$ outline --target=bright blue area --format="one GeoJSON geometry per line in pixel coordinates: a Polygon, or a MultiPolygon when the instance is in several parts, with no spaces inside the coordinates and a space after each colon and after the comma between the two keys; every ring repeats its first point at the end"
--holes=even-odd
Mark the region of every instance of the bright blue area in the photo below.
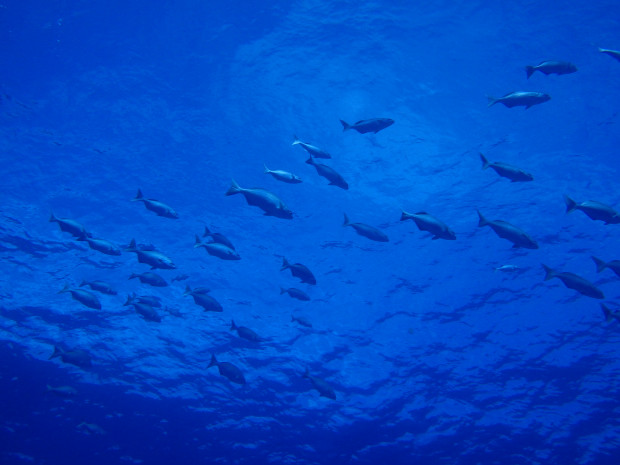
{"type": "Polygon", "coordinates": [[[620,459],[620,321],[605,322],[599,301],[566,288],[559,279],[546,280],[541,264],[584,277],[605,293],[604,304],[613,311],[620,309],[620,281],[610,268],[598,273],[590,256],[620,261],[620,225],[605,225],[578,211],[567,215],[563,194],[620,208],[618,130],[620,62],[597,48],[620,50],[620,7],[613,1],[585,2],[397,1],[181,2],[11,1],[0,3],[0,121],[2,172],[0,215],[0,464],[220,463],[251,464],[617,464],[620,459]],[[82,223],[91,234],[125,247],[133,238],[172,257],[177,270],[156,270],[170,285],[155,289],[128,276],[150,270],[129,251],[115,257],[92,250],[49,221],[50,212],[82,223]],[[233,178],[243,187],[262,187],[276,193],[295,214],[292,221],[263,215],[240,195],[225,196],[233,178]],[[348,191],[327,184],[306,161],[309,154],[292,143],[295,135],[332,153],[332,160],[316,159],[340,172],[349,185],[348,191]],[[477,208],[490,220],[502,219],[525,230],[541,248],[515,250],[488,227],[478,228],[477,208]],[[98,294],[103,309],[93,311],[59,290],[86,280],[107,280],[119,294],[98,294]],[[192,245],[205,226],[230,238],[242,260],[224,261],[192,245]],[[399,222],[401,211],[431,213],[455,230],[456,241],[434,240],[411,221],[399,222]],[[487,106],[487,95],[499,97],[514,91],[536,91],[551,94],[551,100],[528,109],[487,106]],[[162,298],[161,323],[146,321],[124,302],[133,292],[162,298]],[[513,183],[481,165],[479,153],[533,173],[534,182],[513,183]],[[395,124],[375,134],[343,133],[341,123],[378,117],[394,118],[395,124]],[[524,66],[560,59],[578,65],[576,74],[526,76],[524,66]],[[186,285],[209,288],[225,311],[204,313],[184,291],[186,285]],[[345,211],[351,220],[375,226],[389,236],[389,243],[373,242],[341,226],[345,211]],[[52,358],[54,346],[89,351],[93,367],[83,369],[52,358]],[[241,387],[207,367],[212,354],[240,368],[247,382],[241,387]],[[160,218],[133,199],[137,190],[176,209],[180,219],[160,218]],[[304,284],[280,268],[283,258],[309,266],[318,285],[304,284]],[[264,165],[300,175],[301,184],[285,184],[264,173],[264,165]],[[319,396],[304,370],[333,386],[337,400],[319,396]],[[246,341],[229,330],[231,320],[258,333],[261,343],[246,341]],[[313,299],[306,303],[279,293],[280,287],[301,289],[313,299]],[[45,386],[72,386],[78,393],[63,397],[45,386]],[[292,315],[310,320],[312,329],[291,321],[292,315]],[[502,265],[517,265],[517,272],[494,271],[502,265]]]}

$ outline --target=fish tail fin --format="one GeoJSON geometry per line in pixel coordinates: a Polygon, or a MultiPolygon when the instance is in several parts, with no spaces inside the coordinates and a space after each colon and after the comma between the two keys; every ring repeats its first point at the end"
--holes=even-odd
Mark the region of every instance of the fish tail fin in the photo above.
{"type": "Polygon", "coordinates": [[[293,141],[292,145],[297,145],[301,143],[300,139],[295,135],[294,136],[294,143],[293,141]]]}
{"type": "Polygon", "coordinates": [[[84,280],[83,279],[81,283],[80,283],[79,287],[83,287],[87,285],[87,282],[84,280]]]}
{"type": "Polygon", "coordinates": [[[313,158],[311,154],[307,161],[306,162],[307,164],[314,165],[315,163],[313,158]]]}
{"type": "Polygon", "coordinates": [[[195,235],[195,241],[194,248],[197,248],[202,246],[203,245],[199,236],[197,235],[195,235]]]}
{"type": "Polygon", "coordinates": [[[490,96],[487,96],[488,102],[488,107],[492,106],[498,102],[498,99],[494,97],[490,96]]]}
{"type": "Polygon", "coordinates": [[[140,201],[144,199],[144,197],[142,193],[140,188],[138,188],[136,196],[131,200],[134,201],[140,201]]]}
{"type": "Polygon", "coordinates": [[[288,262],[286,258],[283,258],[283,263],[281,269],[281,271],[286,269],[290,267],[290,263],[288,262]]]}
{"type": "Polygon", "coordinates": [[[185,296],[190,295],[192,291],[189,285],[186,285],[185,290],[183,296],[185,296]]]}
{"type": "Polygon", "coordinates": [[[265,163],[264,165],[264,174],[269,174],[271,171],[266,165],[265,163]]]}
{"type": "Polygon", "coordinates": [[[135,298],[135,294],[129,294],[125,303],[124,302],[124,306],[127,306],[132,304],[135,298]]]}
{"type": "Polygon", "coordinates": [[[225,194],[227,196],[233,195],[241,192],[241,188],[237,182],[233,179],[232,178],[231,186],[225,194]]]}
{"type": "Polygon", "coordinates": [[[80,231],[78,236],[76,238],[77,241],[86,241],[88,238],[88,233],[85,231],[80,231]]]}
{"type": "Polygon", "coordinates": [[[537,69],[533,66],[526,66],[525,69],[527,77],[528,80],[531,76],[536,70],[537,69]]]}
{"type": "Polygon", "coordinates": [[[130,280],[136,278],[140,277],[139,276],[138,274],[134,273],[132,273],[128,279],[130,280]]]}
{"type": "Polygon", "coordinates": [[[218,362],[214,354],[211,354],[211,359],[209,364],[207,368],[209,368],[213,366],[217,366],[218,364],[218,362]]]}
{"type": "Polygon", "coordinates": [[[135,240],[136,239],[132,239],[130,243],[126,248],[125,250],[130,252],[134,252],[137,251],[137,248],[135,240]]]}
{"type": "Polygon", "coordinates": [[[489,163],[486,157],[481,153],[479,154],[483,165],[482,164],[482,168],[483,170],[488,168],[489,167],[489,163]]]}
{"type": "Polygon", "coordinates": [[[280,287],[280,295],[284,294],[288,291],[282,287],[280,287]]]}
{"type": "Polygon", "coordinates": [[[479,216],[479,220],[478,227],[482,227],[488,225],[489,223],[489,221],[483,216],[479,210],[477,210],[478,216],[479,216]]]}
{"type": "Polygon", "coordinates": [[[599,257],[591,256],[592,259],[596,265],[597,271],[597,273],[599,273],[604,270],[607,266],[607,263],[604,261],[598,258],[599,257]]]}
{"type": "Polygon", "coordinates": [[[343,131],[349,130],[351,127],[351,125],[350,125],[344,121],[342,120],[340,120],[341,123],[343,127],[343,131]]]}
{"type": "Polygon", "coordinates": [[[567,195],[565,193],[564,198],[566,205],[566,213],[570,213],[575,210],[577,209],[577,203],[567,195]]]}
{"type": "Polygon", "coordinates": [[[605,321],[608,322],[612,320],[612,313],[611,311],[605,304],[601,303],[601,308],[605,317],[605,321]]]}
{"type": "Polygon", "coordinates": [[[544,269],[546,274],[545,275],[544,281],[550,280],[550,279],[554,278],[556,273],[555,272],[552,268],[549,267],[544,264],[542,264],[542,266],[544,269]]]}
{"type": "Polygon", "coordinates": [[[53,211],[50,212],[50,217],[49,222],[56,222],[58,221],[57,216],[56,218],[53,212],[53,211]]]}
{"type": "Polygon", "coordinates": [[[204,234],[203,232],[203,237],[207,237],[212,235],[212,234],[208,227],[206,226],[205,225],[204,234]]]}
{"type": "Polygon", "coordinates": [[[343,226],[347,227],[346,226],[350,225],[350,222],[348,217],[345,212],[344,215],[344,219],[343,226]]]}
{"type": "Polygon", "coordinates": [[[70,288],[69,284],[67,283],[65,283],[64,287],[59,292],[58,290],[58,294],[66,292],[69,292],[70,288]]]}
{"type": "Polygon", "coordinates": [[[401,210],[401,216],[400,221],[404,221],[408,219],[412,218],[412,215],[409,213],[403,210],[401,210]]]}
{"type": "Polygon", "coordinates": [[[232,331],[237,329],[237,327],[234,321],[235,320],[231,320],[231,325],[230,330],[232,331]]]}
{"type": "Polygon", "coordinates": [[[49,357],[49,361],[50,360],[61,355],[64,352],[58,346],[54,345],[54,349],[53,354],[49,357]]]}

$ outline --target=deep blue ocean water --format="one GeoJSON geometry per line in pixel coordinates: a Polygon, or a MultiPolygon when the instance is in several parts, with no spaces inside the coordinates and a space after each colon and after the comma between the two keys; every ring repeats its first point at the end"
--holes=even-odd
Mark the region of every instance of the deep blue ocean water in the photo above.
{"type": "Polygon", "coordinates": [[[610,268],[598,273],[591,256],[620,261],[620,225],[593,221],[580,210],[566,215],[565,194],[579,202],[594,200],[620,210],[618,132],[620,62],[598,48],[620,50],[620,5],[609,0],[591,2],[391,1],[145,1],[9,0],[0,3],[0,117],[2,174],[0,212],[0,464],[170,464],[620,464],[620,320],[605,321],[601,306],[620,311],[620,280],[610,268]],[[150,270],[129,251],[116,256],[99,253],[48,221],[51,213],[81,223],[89,233],[126,249],[131,240],[170,256],[177,269],[156,271],[169,285],[155,288],[128,277],[150,270]],[[267,216],[240,195],[225,196],[233,178],[244,188],[261,187],[275,193],[294,213],[293,220],[267,216]],[[315,159],[339,171],[349,184],[348,191],[328,184],[306,161],[309,154],[293,143],[295,135],[330,152],[332,160],[315,159]],[[517,248],[478,223],[477,209],[489,220],[504,220],[522,229],[538,243],[539,249],[517,248]],[[192,246],[205,227],[232,240],[241,260],[223,260],[192,246]],[[61,291],[67,283],[74,290],[84,280],[106,280],[118,295],[97,294],[102,309],[91,309],[61,291]],[[452,228],[457,240],[434,240],[411,221],[400,221],[401,211],[430,213],[452,228]],[[542,264],[586,278],[605,294],[604,301],[566,288],[559,279],[546,280],[542,264]],[[487,96],[500,97],[516,90],[550,94],[550,101],[528,108],[487,105],[487,96]],[[124,302],[130,294],[159,296],[161,322],[147,321],[124,302]],[[533,182],[512,182],[483,167],[478,153],[532,173],[533,182]],[[576,73],[526,76],[525,67],[549,60],[575,63],[576,73]],[[184,292],[185,287],[208,287],[224,311],[206,313],[184,292]],[[341,123],[382,117],[396,122],[377,133],[343,132],[341,123]],[[178,211],[178,220],[159,216],[133,200],[138,189],[178,211]],[[372,241],[343,226],[343,215],[387,233],[389,243],[372,241]],[[82,368],[51,357],[55,348],[88,351],[93,366],[82,368]],[[208,366],[212,355],[241,369],[247,384],[237,385],[208,366]],[[318,284],[304,284],[281,267],[283,258],[308,266],[318,284]],[[289,185],[264,173],[264,167],[295,172],[304,182],[289,185]],[[258,333],[260,342],[247,341],[229,330],[231,320],[258,333]],[[319,395],[304,371],[332,386],[336,400],[319,395]],[[312,298],[308,303],[280,294],[280,287],[301,289],[312,298]],[[292,316],[310,321],[312,329],[291,320],[292,316]],[[495,270],[513,264],[516,272],[495,270]]]}

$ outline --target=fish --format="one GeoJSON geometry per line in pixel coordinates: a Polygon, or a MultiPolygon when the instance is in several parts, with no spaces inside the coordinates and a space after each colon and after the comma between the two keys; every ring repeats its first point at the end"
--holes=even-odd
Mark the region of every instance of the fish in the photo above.
{"type": "Polygon", "coordinates": [[[366,224],[360,223],[351,223],[348,217],[345,212],[343,227],[351,226],[358,234],[367,238],[374,241],[383,242],[389,242],[388,236],[378,229],[372,226],[366,224]]]}
{"type": "Polygon", "coordinates": [[[280,287],[280,293],[281,295],[286,293],[291,297],[301,301],[310,301],[311,299],[306,293],[298,289],[294,288],[289,288],[287,289],[280,287]]]}
{"type": "Polygon", "coordinates": [[[147,321],[157,322],[161,322],[161,317],[153,307],[147,303],[141,302],[136,300],[129,304],[134,307],[135,311],[147,321]]]}
{"type": "Polygon", "coordinates": [[[146,272],[140,274],[132,273],[129,278],[130,280],[135,278],[139,279],[141,283],[150,285],[156,287],[165,287],[169,285],[164,278],[157,274],[153,272],[146,272]]]}
{"type": "Polygon", "coordinates": [[[198,235],[195,235],[195,241],[194,248],[203,247],[208,254],[220,258],[224,260],[240,260],[240,256],[235,250],[230,248],[226,245],[221,243],[216,242],[212,242],[202,243],[198,235]]]}
{"type": "Polygon", "coordinates": [[[599,48],[598,51],[611,57],[619,61],[620,61],[620,51],[611,50],[609,49],[605,49],[599,48]]]}
{"type": "Polygon", "coordinates": [[[60,357],[63,362],[67,363],[83,368],[87,368],[92,366],[91,357],[89,353],[85,351],[80,349],[70,350],[65,350],[58,346],[54,346],[54,350],[53,354],[49,357],[49,361],[50,360],[56,357],[60,357]]]}
{"type": "Polygon", "coordinates": [[[70,288],[69,284],[65,284],[64,288],[57,293],[69,292],[73,299],[92,309],[101,310],[101,304],[99,300],[96,295],[90,292],[83,289],[74,289],[70,288]]]}
{"type": "Polygon", "coordinates": [[[526,66],[525,69],[528,80],[535,71],[539,71],[546,75],[554,74],[561,75],[566,74],[570,74],[578,71],[577,66],[569,62],[559,61],[544,61],[539,64],[535,66],[526,66]]]}
{"type": "Polygon", "coordinates": [[[616,311],[617,312],[613,312],[603,303],[601,303],[601,308],[603,312],[605,319],[606,323],[607,322],[613,321],[611,320],[614,319],[620,322],[620,312],[616,311]]]}
{"type": "Polygon", "coordinates": [[[212,297],[208,295],[209,289],[205,288],[196,288],[193,290],[187,285],[183,296],[191,295],[193,298],[195,303],[200,306],[203,307],[204,311],[222,312],[223,310],[222,306],[217,300],[212,297]]]}
{"type": "Polygon", "coordinates": [[[46,386],[47,391],[55,394],[61,397],[72,397],[78,394],[78,390],[71,386],[52,386],[48,384],[46,386]]]}
{"type": "Polygon", "coordinates": [[[302,179],[296,175],[292,173],[286,171],[280,170],[271,170],[264,164],[264,173],[272,175],[276,179],[280,181],[292,184],[302,183],[302,179]]]}
{"type": "Polygon", "coordinates": [[[402,210],[400,221],[404,221],[410,219],[414,221],[419,230],[428,232],[433,235],[432,240],[442,239],[449,240],[455,240],[457,235],[444,223],[433,216],[426,212],[418,212],[414,214],[402,210]]]}
{"type": "Polygon", "coordinates": [[[185,280],[189,278],[189,275],[185,274],[181,274],[176,276],[171,279],[171,282],[180,281],[178,282],[185,280]]]}
{"type": "Polygon", "coordinates": [[[288,269],[290,269],[292,275],[300,279],[302,282],[307,283],[312,285],[316,285],[316,280],[314,276],[310,270],[304,265],[299,263],[291,264],[288,262],[286,258],[283,258],[283,264],[281,268],[281,271],[288,269]]]}
{"type": "Polygon", "coordinates": [[[599,202],[590,200],[579,203],[576,202],[567,195],[564,195],[564,199],[566,204],[566,214],[570,213],[576,210],[580,210],[593,220],[598,220],[602,221],[606,224],[620,224],[620,214],[610,206],[599,202]]]}
{"type": "Polygon", "coordinates": [[[178,219],[179,217],[178,213],[172,208],[165,204],[154,199],[148,199],[144,197],[140,189],[138,189],[136,196],[132,201],[142,201],[147,209],[155,213],[159,216],[168,218],[173,219],[178,219]]]}
{"type": "Polygon", "coordinates": [[[324,397],[336,400],[336,395],[334,390],[329,383],[327,383],[324,379],[314,376],[310,375],[309,371],[307,367],[303,377],[309,379],[312,384],[313,388],[319,392],[320,397],[324,397]]]}
{"type": "Polygon", "coordinates": [[[242,338],[255,342],[259,342],[260,338],[254,331],[246,327],[242,326],[236,326],[234,320],[231,320],[231,324],[230,331],[237,331],[237,334],[242,338]]]}
{"type": "Polygon", "coordinates": [[[95,250],[108,255],[119,256],[121,255],[121,249],[116,245],[106,240],[101,239],[97,239],[89,237],[83,232],[77,239],[79,241],[83,241],[88,243],[89,247],[93,250],[95,250]]]}
{"type": "Polygon", "coordinates": [[[265,216],[272,216],[284,219],[293,219],[293,212],[274,194],[265,189],[259,188],[242,188],[233,178],[232,184],[228,191],[224,194],[227,196],[238,194],[242,194],[245,198],[248,205],[260,207],[263,211],[265,216]]]}
{"type": "Polygon", "coordinates": [[[135,239],[132,239],[130,245],[125,249],[126,251],[136,253],[138,262],[150,265],[152,269],[176,269],[176,266],[169,257],[155,250],[144,250],[137,248],[135,239]]]}
{"type": "Polygon", "coordinates": [[[480,157],[482,162],[482,169],[492,168],[499,176],[507,178],[511,180],[511,182],[523,182],[532,181],[533,177],[531,174],[511,165],[500,162],[494,162],[490,163],[482,153],[480,153],[480,157]]]}
{"type": "Polygon", "coordinates": [[[517,248],[538,249],[539,247],[536,241],[531,238],[528,234],[515,226],[505,221],[499,220],[489,221],[478,211],[479,220],[478,227],[490,226],[499,237],[506,239],[513,243],[513,248],[517,248]]]}
{"type": "Polygon", "coordinates": [[[495,268],[495,271],[508,272],[514,272],[520,270],[520,269],[521,268],[516,265],[503,265],[495,268]]]}
{"type": "Polygon", "coordinates": [[[49,222],[54,222],[58,223],[61,231],[69,233],[75,237],[79,238],[83,236],[91,237],[93,234],[88,233],[83,225],[73,220],[65,218],[59,218],[55,216],[52,211],[49,222]]]}
{"type": "Polygon", "coordinates": [[[83,422],[77,426],[77,430],[78,429],[84,433],[89,434],[93,434],[102,435],[107,434],[105,430],[98,425],[93,423],[89,423],[83,422]]]}
{"type": "Polygon", "coordinates": [[[523,106],[527,109],[534,105],[543,103],[548,101],[552,98],[548,94],[537,92],[531,92],[519,91],[506,94],[505,96],[498,98],[488,96],[488,107],[492,106],[497,103],[501,103],[510,108],[518,106],[523,106]]]}
{"type": "Polygon", "coordinates": [[[395,121],[389,118],[374,118],[376,119],[361,120],[353,124],[349,124],[342,120],[340,120],[343,127],[343,131],[346,131],[352,129],[362,134],[372,132],[376,134],[380,131],[392,125],[395,121]]]}
{"type": "Polygon", "coordinates": [[[230,248],[230,249],[235,250],[235,248],[231,241],[228,239],[223,235],[219,233],[212,233],[207,226],[205,226],[205,230],[203,234],[203,237],[210,237],[214,243],[215,242],[220,243],[225,245],[230,248]]]}
{"type": "Polygon", "coordinates": [[[211,360],[207,368],[214,366],[218,367],[220,375],[221,375],[227,378],[232,382],[242,385],[246,383],[244,376],[240,369],[231,363],[227,362],[218,362],[214,354],[212,354],[211,360]]]}
{"type": "Polygon", "coordinates": [[[319,175],[325,178],[329,181],[329,185],[333,185],[341,188],[347,190],[349,188],[348,184],[341,175],[332,168],[326,165],[315,162],[313,157],[311,156],[306,162],[306,163],[314,166],[316,170],[319,175]]]}
{"type": "Polygon", "coordinates": [[[123,306],[133,305],[135,303],[143,303],[153,307],[161,308],[162,306],[160,297],[150,295],[148,296],[137,296],[133,293],[128,296],[126,301],[123,306]]]}
{"type": "Polygon", "coordinates": [[[297,136],[294,136],[294,141],[292,145],[299,145],[305,149],[310,155],[316,157],[314,158],[319,158],[328,159],[332,158],[330,154],[326,151],[320,148],[310,144],[300,141],[297,136]]]}
{"type": "Polygon", "coordinates": [[[80,287],[88,286],[93,290],[100,292],[104,294],[113,295],[117,295],[117,293],[111,286],[111,285],[103,281],[87,281],[83,280],[80,285],[80,287]]]}
{"type": "Polygon", "coordinates": [[[596,265],[598,274],[606,268],[611,269],[616,275],[620,277],[620,260],[613,260],[609,262],[606,262],[594,256],[590,257],[592,258],[596,265]]]}
{"type": "Polygon", "coordinates": [[[567,272],[558,272],[549,267],[544,264],[542,264],[546,274],[544,280],[545,281],[555,278],[560,279],[566,287],[575,290],[583,295],[598,299],[605,299],[603,292],[588,280],[573,273],[567,272]]]}
{"type": "Polygon", "coordinates": [[[305,318],[303,317],[291,315],[291,321],[294,322],[296,322],[301,325],[310,328],[312,328],[312,324],[305,318]]]}

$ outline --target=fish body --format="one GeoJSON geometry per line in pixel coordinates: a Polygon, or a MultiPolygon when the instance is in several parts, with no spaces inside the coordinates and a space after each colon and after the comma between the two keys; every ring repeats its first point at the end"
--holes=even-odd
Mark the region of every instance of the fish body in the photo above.
{"type": "Polygon", "coordinates": [[[527,109],[534,105],[543,103],[548,101],[552,98],[547,94],[536,92],[528,92],[521,91],[509,93],[500,98],[488,97],[488,106],[492,106],[497,103],[501,103],[510,108],[518,106],[523,106],[527,109]]]}
{"type": "Polygon", "coordinates": [[[604,293],[589,281],[573,273],[567,272],[558,272],[547,266],[542,264],[546,274],[544,280],[546,281],[555,278],[560,279],[566,287],[575,290],[583,295],[598,299],[604,299],[604,293]]]}
{"type": "Polygon", "coordinates": [[[161,322],[161,318],[155,309],[149,304],[137,301],[130,303],[134,308],[136,312],[146,320],[154,322],[161,322]]]}
{"type": "Polygon", "coordinates": [[[332,168],[326,165],[315,162],[312,156],[305,162],[313,166],[314,166],[316,170],[319,175],[325,178],[329,181],[329,185],[333,185],[339,187],[343,189],[348,190],[348,184],[341,175],[332,168]]]}
{"type": "Polygon", "coordinates": [[[117,295],[117,293],[111,286],[111,285],[103,281],[82,281],[80,287],[88,286],[93,290],[100,292],[104,294],[113,295],[117,295]]]}
{"type": "Polygon", "coordinates": [[[132,240],[126,251],[136,253],[138,262],[150,265],[152,269],[176,269],[176,266],[171,259],[162,253],[155,250],[142,250],[137,248],[135,239],[132,240]]]}
{"type": "Polygon", "coordinates": [[[611,320],[614,319],[620,322],[620,312],[613,312],[603,303],[601,303],[601,307],[606,321],[607,322],[613,321],[611,320]]]}
{"type": "Polygon", "coordinates": [[[456,239],[455,233],[444,223],[426,212],[418,212],[414,214],[406,212],[403,209],[401,216],[400,221],[404,221],[410,218],[416,224],[419,230],[428,232],[433,235],[432,239],[435,240],[439,239],[454,240],[456,239]]]}
{"type": "Polygon", "coordinates": [[[331,385],[321,378],[314,376],[310,375],[307,369],[303,376],[305,378],[309,379],[313,386],[319,393],[321,397],[326,397],[335,400],[336,396],[335,392],[331,385]]]}
{"type": "Polygon", "coordinates": [[[69,233],[77,238],[84,236],[90,237],[91,236],[81,224],[76,221],[70,219],[64,218],[60,218],[56,217],[52,211],[49,222],[55,222],[60,226],[61,231],[69,233]]]}
{"type": "Polygon", "coordinates": [[[91,435],[93,434],[102,435],[106,434],[106,431],[98,425],[93,423],[89,423],[83,422],[77,426],[77,430],[78,429],[84,433],[91,435]]]}
{"type": "Polygon", "coordinates": [[[523,182],[532,181],[533,177],[531,174],[511,165],[499,162],[494,162],[490,163],[481,152],[480,157],[482,161],[482,169],[492,168],[497,174],[501,176],[509,179],[513,182],[523,182]]]}
{"type": "Polygon", "coordinates": [[[157,274],[153,272],[146,272],[140,274],[132,273],[129,279],[133,279],[135,278],[139,279],[141,283],[150,285],[156,287],[165,287],[169,285],[164,278],[157,274]]]}
{"type": "Polygon", "coordinates": [[[286,293],[291,297],[301,301],[309,301],[311,300],[309,296],[304,292],[300,290],[295,288],[291,288],[285,289],[281,287],[280,289],[280,293],[281,295],[285,293],[286,293]]]}
{"type": "Polygon", "coordinates": [[[597,50],[602,53],[612,57],[613,58],[619,61],[620,61],[620,51],[611,50],[609,49],[604,49],[600,48],[597,50]]]}
{"type": "Polygon", "coordinates": [[[88,352],[79,349],[67,351],[55,345],[53,354],[49,358],[50,360],[56,357],[60,357],[63,362],[71,364],[83,368],[91,367],[92,365],[90,354],[88,352]]]}
{"type": "Polygon", "coordinates": [[[159,216],[168,218],[173,219],[178,219],[179,215],[176,211],[167,205],[154,199],[148,199],[144,197],[140,189],[138,189],[136,197],[131,201],[142,201],[147,209],[155,213],[159,216]]]}
{"type": "Polygon", "coordinates": [[[599,202],[590,200],[579,203],[576,202],[568,196],[564,194],[564,198],[566,205],[566,214],[576,210],[580,210],[593,220],[598,220],[602,221],[606,224],[616,224],[620,223],[620,214],[610,206],[599,202]]]}
{"type": "Polygon", "coordinates": [[[135,303],[141,303],[146,304],[152,307],[161,308],[162,306],[160,297],[150,295],[148,296],[138,296],[134,293],[128,296],[124,306],[132,305],[135,303]]]}
{"type": "Polygon", "coordinates": [[[245,197],[246,201],[249,205],[256,206],[260,208],[264,211],[266,216],[272,216],[285,219],[293,219],[293,212],[274,194],[262,188],[242,188],[233,178],[231,186],[225,195],[230,196],[230,195],[241,194],[245,197]]]}
{"type": "Polygon", "coordinates": [[[328,159],[332,158],[330,154],[324,150],[320,148],[310,144],[303,142],[296,137],[298,136],[294,136],[294,141],[292,145],[299,145],[305,149],[312,157],[319,158],[328,159]]]}
{"type": "Polygon", "coordinates": [[[191,295],[193,298],[195,303],[200,306],[203,307],[204,311],[222,312],[223,308],[219,302],[208,294],[209,290],[205,288],[197,288],[193,290],[187,285],[183,296],[191,295]]]}
{"type": "Polygon", "coordinates": [[[294,322],[296,322],[301,325],[310,328],[312,328],[312,325],[306,318],[292,315],[291,317],[291,321],[294,322]]]}
{"type": "Polygon", "coordinates": [[[50,384],[46,385],[47,391],[55,394],[62,397],[72,397],[78,394],[78,390],[71,386],[51,386],[50,384]]]}
{"type": "Polygon", "coordinates": [[[606,262],[594,256],[590,257],[592,258],[596,265],[598,274],[606,268],[611,269],[616,275],[620,277],[620,260],[613,260],[609,262],[606,262]]]}
{"type": "Polygon", "coordinates": [[[300,279],[302,282],[307,283],[312,285],[316,285],[316,280],[314,276],[310,270],[304,265],[299,263],[291,264],[288,262],[286,258],[283,258],[283,264],[281,268],[281,271],[288,269],[290,269],[292,275],[300,279]]]}
{"type": "Polygon", "coordinates": [[[67,283],[62,290],[57,293],[69,292],[74,300],[75,300],[90,308],[100,310],[102,305],[96,295],[90,292],[83,289],[71,289],[67,283]]]}
{"type": "Polygon", "coordinates": [[[207,226],[205,226],[205,230],[203,234],[203,237],[211,237],[212,241],[218,243],[223,244],[230,248],[230,249],[235,250],[235,248],[231,241],[228,239],[223,235],[219,233],[213,233],[209,230],[207,226]]]}
{"type": "Polygon", "coordinates": [[[234,383],[242,385],[246,383],[244,376],[240,369],[231,363],[227,362],[218,362],[215,356],[212,354],[211,360],[207,368],[209,368],[212,366],[217,366],[219,370],[220,375],[224,376],[234,383]]]}
{"type": "Polygon", "coordinates": [[[260,338],[254,331],[246,327],[242,326],[237,326],[233,320],[231,320],[231,326],[230,331],[237,331],[237,334],[242,338],[255,342],[259,342],[260,338]]]}
{"type": "Polygon", "coordinates": [[[264,173],[269,174],[276,179],[283,182],[293,184],[301,183],[302,179],[292,173],[286,171],[280,170],[270,170],[265,164],[264,169],[264,173]]]}
{"type": "Polygon", "coordinates": [[[171,282],[180,281],[178,282],[185,280],[189,278],[189,275],[185,274],[181,274],[176,276],[171,279],[171,282]]]}
{"type": "Polygon", "coordinates": [[[545,61],[535,66],[526,66],[525,69],[528,80],[535,71],[539,71],[546,75],[555,74],[560,75],[573,73],[578,71],[577,67],[573,64],[569,62],[559,61],[545,61]]]}
{"type": "Polygon", "coordinates": [[[83,234],[76,240],[87,242],[89,246],[92,250],[95,250],[108,255],[118,256],[121,255],[121,249],[114,244],[106,240],[91,238],[83,234]]]}
{"type": "Polygon", "coordinates": [[[361,223],[350,223],[348,216],[344,213],[344,221],[343,226],[351,226],[358,234],[367,238],[374,241],[383,242],[389,242],[388,236],[378,229],[372,226],[361,223]]]}
{"type": "Polygon", "coordinates": [[[513,248],[517,248],[538,249],[539,247],[536,241],[535,241],[525,232],[513,225],[505,221],[499,220],[489,221],[478,211],[479,220],[478,227],[490,226],[493,231],[500,237],[508,240],[513,243],[513,248]]]}
{"type": "Polygon", "coordinates": [[[518,266],[514,265],[502,265],[504,266],[497,267],[496,266],[495,271],[508,272],[515,272],[519,270],[520,269],[518,266]]]}
{"type": "Polygon", "coordinates": [[[199,237],[196,234],[195,241],[195,248],[203,247],[209,255],[215,256],[224,260],[238,260],[241,258],[237,252],[226,245],[221,243],[216,242],[212,242],[202,243],[199,237]]]}
{"type": "Polygon", "coordinates": [[[343,131],[346,131],[352,129],[362,134],[371,132],[376,134],[378,132],[394,124],[394,120],[387,118],[374,118],[376,119],[361,120],[353,124],[349,124],[342,120],[340,120],[343,127],[343,131]]]}

